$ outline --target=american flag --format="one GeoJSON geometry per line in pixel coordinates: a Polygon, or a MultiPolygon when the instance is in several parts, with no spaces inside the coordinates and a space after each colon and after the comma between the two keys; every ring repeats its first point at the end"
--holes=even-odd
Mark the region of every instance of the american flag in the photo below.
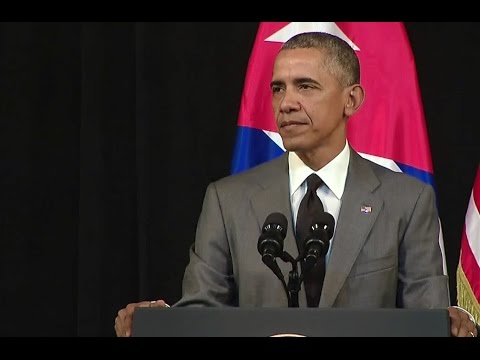
{"type": "Polygon", "coordinates": [[[360,210],[362,210],[360,211],[364,213],[368,213],[372,212],[372,208],[370,206],[362,205],[360,210]]]}
{"type": "Polygon", "coordinates": [[[477,323],[480,322],[480,164],[477,169],[476,175],[467,210],[465,219],[465,223],[462,235],[460,257],[459,264],[457,268],[457,301],[459,306],[470,312],[475,319],[477,323]]]}

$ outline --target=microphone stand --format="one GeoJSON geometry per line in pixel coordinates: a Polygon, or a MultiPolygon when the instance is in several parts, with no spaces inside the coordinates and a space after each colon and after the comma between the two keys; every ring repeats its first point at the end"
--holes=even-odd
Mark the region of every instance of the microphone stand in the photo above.
{"type": "Polygon", "coordinates": [[[292,257],[291,255],[284,251],[280,258],[285,262],[290,262],[292,266],[292,270],[289,273],[289,279],[288,283],[287,288],[288,307],[299,307],[299,296],[298,296],[300,289],[301,285],[301,281],[299,277],[298,272],[297,260],[292,257]]]}

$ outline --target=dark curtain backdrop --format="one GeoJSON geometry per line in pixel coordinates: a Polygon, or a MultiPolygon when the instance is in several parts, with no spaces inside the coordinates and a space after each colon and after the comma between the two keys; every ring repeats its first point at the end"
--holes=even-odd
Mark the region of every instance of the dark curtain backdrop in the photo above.
{"type": "MultiPolygon", "coordinates": [[[[129,302],[160,297],[172,303],[180,297],[183,271],[188,259],[188,247],[192,243],[205,189],[209,182],[229,174],[244,77],[258,23],[77,23],[0,23],[0,180],[0,336],[114,336],[113,324],[117,311],[129,302]]],[[[455,275],[465,214],[480,154],[477,85],[480,79],[480,25],[473,23],[406,23],[415,56],[430,140],[452,290],[452,302],[456,299],[455,275]]]]}

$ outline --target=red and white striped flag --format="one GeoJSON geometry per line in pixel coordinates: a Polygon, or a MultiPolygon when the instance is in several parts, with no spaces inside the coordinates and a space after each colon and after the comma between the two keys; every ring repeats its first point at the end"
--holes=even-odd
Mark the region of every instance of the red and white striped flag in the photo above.
{"type": "Polygon", "coordinates": [[[457,271],[457,297],[458,305],[471,313],[475,319],[477,323],[480,322],[480,164],[477,171],[467,210],[461,244],[460,259],[457,271]]]}

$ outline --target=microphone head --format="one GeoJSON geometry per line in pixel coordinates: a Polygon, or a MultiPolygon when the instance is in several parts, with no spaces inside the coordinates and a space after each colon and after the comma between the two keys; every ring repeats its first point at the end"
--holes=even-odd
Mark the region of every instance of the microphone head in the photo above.
{"type": "Polygon", "coordinates": [[[335,221],[332,215],[326,212],[324,212],[314,216],[309,234],[306,238],[301,255],[309,265],[308,268],[311,268],[317,261],[319,256],[325,255],[328,251],[330,244],[329,240],[333,237],[335,221]]]}
{"type": "Polygon", "coordinates": [[[262,228],[262,232],[273,231],[277,232],[277,231],[281,234],[282,240],[286,237],[288,222],[285,216],[281,213],[275,212],[277,213],[272,213],[268,215],[266,219],[262,228]]]}
{"type": "Polygon", "coordinates": [[[325,240],[330,240],[333,236],[335,224],[335,220],[333,216],[329,213],[328,212],[324,212],[314,217],[311,228],[311,230],[313,233],[321,229],[325,231],[328,237],[329,238],[325,240]]]}
{"type": "Polygon", "coordinates": [[[286,218],[283,214],[279,213],[273,213],[268,215],[266,219],[262,228],[262,232],[259,237],[257,245],[257,248],[262,257],[266,255],[274,257],[281,256],[283,249],[283,242],[286,236],[288,222],[286,218]]]}

